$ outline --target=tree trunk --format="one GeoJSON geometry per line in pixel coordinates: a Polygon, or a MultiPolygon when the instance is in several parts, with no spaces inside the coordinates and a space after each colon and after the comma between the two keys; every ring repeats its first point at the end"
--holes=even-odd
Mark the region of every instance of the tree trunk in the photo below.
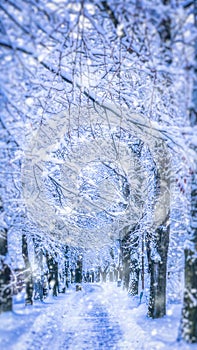
{"type": "Polygon", "coordinates": [[[23,235],[22,238],[22,252],[25,265],[25,283],[26,289],[25,300],[25,304],[28,305],[32,305],[33,303],[33,278],[30,264],[29,260],[28,251],[27,239],[26,235],[23,235]]]}
{"type": "MultiPolygon", "coordinates": [[[[170,12],[166,10],[165,15],[166,16],[162,16],[162,19],[158,27],[158,32],[160,36],[161,40],[161,58],[163,62],[165,62],[166,65],[171,65],[172,63],[172,58],[171,39],[171,23],[170,12]]],[[[168,6],[171,4],[171,0],[162,0],[164,6],[168,6]]],[[[171,83],[171,79],[170,78],[169,83],[171,83]]],[[[165,82],[168,82],[168,78],[167,81],[165,82]]]]}
{"type": "Polygon", "coordinates": [[[77,262],[77,266],[75,270],[75,283],[82,283],[82,258],[79,258],[77,262]]]}
{"type": "Polygon", "coordinates": [[[122,265],[123,271],[122,270],[123,275],[122,280],[123,278],[123,288],[127,290],[128,290],[129,294],[133,296],[138,295],[139,279],[139,275],[140,271],[139,266],[139,255],[138,251],[139,245],[139,233],[137,232],[138,228],[138,224],[134,229],[126,234],[122,241],[121,246],[122,265]]]}
{"type": "Polygon", "coordinates": [[[170,226],[168,222],[169,218],[168,216],[165,223],[162,226],[158,228],[156,232],[155,245],[154,249],[156,249],[156,254],[151,256],[150,267],[150,293],[148,311],[148,316],[152,318],[158,318],[163,317],[166,313],[166,290],[167,268],[167,261],[169,241],[170,226]]]}
{"type": "Polygon", "coordinates": [[[127,242],[123,241],[122,248],[122,261],[123,273],[122,277],[123,281],[123,289],[124,289],[128,290],[129,288],[130,270],[130,251],[128,247],[127,248],[126,243],[127,242]]]}
{"type": "Polygon", "coordinates": [[[129,285],[129,290],[128,290],[130,295],[134,296],[138,295],[139,281],[140,270],[139,265],[139,256],[138,252],[139,244],[139,236],[135,229],[133,234],[130,235],[130,266],[129,285]]]}
{"type": "Polygon", "coordinates": [[[181,337],[189,343],[197,343],[197,259],[195,256],[196,253],[190,249],[185,249],[185,280],[184,297],[182,313],[181,328],[181,337]]]}
{"type": "Polygon", "coordinates": [[[100,282],[101,280],[101,270],[100,265],[98,268],[97,266],[96,274],[95,278],[96,282],[100,282]]]}
{"type": "Polygon", "coordinates": [[[10,311],[12,311],[12,298],[13,294],[12,281],[12,274],[11,270],[8,265],[1,261],[0,280],[0,313],[10,311]]]}
{"type": "Polygon", "coordinates": [[[105,270],[103,271],[101,271],[102,281],[102,282],[106,283],[107,277],[107,271],[105,270]]]}
{"type": "Polygon", "coordinates": [[[41,246],[41,242],[40,238],[37,237],[35,240],[35,238],[33,239],[35,252],[35,256],[38,268],[38,269],[36,272],[36,277],[34,283],[35,294],[34,295],[34,299],[38,300],[43,301],[44,293],[43,289],[44,287],[44,282],[43,263],[43,252],[41,246]]]}
{"type": "Polygon", "coordinates": [[[65,291],[67,287],[68,289],[69,287],[69,248],[67,245],[65,248],[64,258],[65,257],[64,271],[65,287],[65,291]]]}
{"type": "Polygon", "coordinates": [[[141,253],[142,255],[141,260],[142,258],[141,265],[141,275],[142,287],[142,291],[141,293],[145,292],[144,291],[145,285],[145,255],[144,257],[145,251],[145,243],[144,245],[145,241],[144,243],[145,235],[143,231],[142,238],[142,253],[141,253]]]}
{"type": "MultiPolygon", "coordinates": [[[[194,167],[191,173],[191,205],[190,222],[189,243],[185,250],[185,280],[184,297],[180,330],[179,338],[183,339],[189,343],[197,343],[197,149],[196,145],[191,145],[196,155],[195,159],[194,167]]],[[[190,121],[191,127],[197,126],[197,39],[195,42],[195,53],[194,78],[192,96],[192,101],[190,111],[190,121]]],[[[194,12],[194,25],[197,30],[197,0],[193,0],[194,12]]]]}
{"type": "MultiPolygon", "coordinates": [[[[0,265],[0,313],[8,311],[12,311],[12,298],[13,294],[12,289],[13,291],[12,284],[12,273],[10,267],[6,264],[4,260],[6,255],[8,252],[7,231],[7,229],[0,229],[0,258],[1,256],[0,265]]],[[[3,213],[3,204],[1,198],[0,199],[0,214],[3,213]]]]}
{"type": "Polygon", "coordinates": [[[113,270],[110,270],[109,275],[109,281],[112,282],[114,281],[114,274],[113,270]]]}
{"type": "Polygon", "coordinates": [[[139,278],[140,272],[139,274],[140,270],[136,268],[134,272],[131,271],[130,273],[129,280],[129,287],[128,291],[131,296],[135,296],[138,295],[139,285],[139,278]]]}
{"type": "Polygon", "coordinates": [[[57,296],[58,294],[58,264],[55,260],[53,256],[48,253],[47,253],[46,257],[47,259],[47,263],[49,271],[48,281],[49,283],[50,288],[52,288],[53,294],[53,296],[57,296]]]}
{"type": "MultiPolygon", "coordinates": [[[[158,148],[160,155],[159,187],[158,192],[160,199],[155,212],[159,219],[159,212],[161,212],[161,217],[165,216],[162,223],[156,228],[155,235],[155,240],[154,242],[156,251],[154,252],[149,242],[147,245],[148,249],[147,251],[150,274],[150,293],[148,311],[149,317],[156,318],[163,317],[166,313],[166,290],[167,268],[167,260],[169,243],[170,229],[169,219],[170,215],[170,184],[171,180],[170,175],[170,159],[165,151],[162,144],[158,140],[158,148]]],[[[166,10],[166,15],[162,17],[158,27],[158,32],[161,39],[161,60],[168,68],[172,63],[171,38],[171,23],[170,12],[166,10]]],[[[162,75],[167,85],[171,85],[171,79],[170,74],[166,73],[162,75]]],[[[170,0],[162,0],[163,6],[168,6],[171,4],[170,0]]]]}

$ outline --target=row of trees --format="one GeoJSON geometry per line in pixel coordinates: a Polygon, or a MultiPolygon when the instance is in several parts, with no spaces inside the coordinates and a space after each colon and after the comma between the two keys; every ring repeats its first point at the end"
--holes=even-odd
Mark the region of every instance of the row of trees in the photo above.
{"type": "MultiPolygon", "coordinates": [[[[34,299],[42,302],[49,294],[49,290],[52,296],[58,296],[59,293],[65,293],[72,283],[79,284],[89,282],[104,282],[108,281],[112,282],[128,278],[127,271],[124,267],[124,261],[123,257],[125,250],[122,244],[122,249],[119,251],[120,241],[112,248],[104,248],[102,254],[102,258],[92,260],[91,253],[88,260],[87,253],[73,247],[64,246],[56,243],[52,246],[50,250],[46,250],[43,243],[37,235],[30,243],[29,238],[24,234],[22,237],[22,256],[24,261],[23,268],[19,269],[17,268],[13,269],[5,258],[7,255],[7,251],[1,251],[1,257],[5,256],[1,260],[1,275],[0,304],[0,312],[13,311],[13,296],[25,290],[25,297],[24,301],[25,305],[33,305],[34,299]],[[33,244],[33,252],[32,250],[31,243],[33,244]]],[[[7,243],[6,240],[2,243],[1,248],[7,249],[7,243]]],[[[138,295],[138,285],[136,291],[133,295],[138,295]]],[[[124,283],[124,288],[129,288],[124,283]]]]}
{"type": "MultiPolygon", "coordinates": [[[[196,128],[196,63],[196,1],[149,0],[139,1],[66,1],[20,0],[16,3],[11,0],[5,0],[0,3],[1,20],[0,35],[1,63],[2,67],[0,93],[2,110],[1,127],[1,185],[2,189],[1,216],[2,262],[7,254],[7,237],[10,251],[16,238],[22,239],[24,232],[31,240],[38,236],[36,243],[37,261],[41,259],[39,255],[44,243],[48,252],[54,251],[57,242],[74,249],[95,248],[100,251],[118,240],[121,244],[124,286],[134,295],[138,292],[140,272],[143,292],[146,279],[146,265],[150,274],[150,285],[148,315],[154,318],[161,317],[166,313],[166,281],[167,271],[173,258],[169,253],[172,246],[177,252],[181,242],[188,239],[185,254],[185,286],[184,303],[179,337],[189,342],[197,342],[196,315],[196,142],[194,137],[196,128]],[[176,230],[179,239],[173,235],[176,230]],[[192,188],[190,205],[190,190],[192,188]]],[[[25,270],[29,269],[27,246],[23,239],[19,253],[24,256],[25,270]]],[[[28,290],[32,294],[32,281],[30,277],[28,290]]],[[[2,263],[2,276],[7,276],[2,263]]],[[[7,282],[1,277],[2,286],[7,282]]]]}

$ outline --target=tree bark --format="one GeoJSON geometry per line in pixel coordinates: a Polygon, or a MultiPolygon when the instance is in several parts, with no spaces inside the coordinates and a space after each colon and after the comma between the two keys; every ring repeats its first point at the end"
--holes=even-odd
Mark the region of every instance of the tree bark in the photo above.
{"type": "Polygon", "coordinates": [[[65,259],[64,270],[65,286],[65,291],[67,287],[68,289],[69,287],[69,247],[67,246],[66,245],[64,255],[65,259]]]}
{"type": "MultiPolygon", "coordinates": [[[[10,268],[5,262],[5,257],[8,252],[7,231],[7,229],[1,229],[0,227],[0,258],[1,256],[0,265],[0,313],[13,310],[12,309],[12,295],[13,297],[12,289],[13,291],[12,284],[12,273],[10,268]]],[[[0,214],[3,213],[3,206],[1,198],[0,199],[0,214]]]]}
{"type": "Polygon", "coordinates": [[[182,313],[181,326],[181,336],[186,342],[191,343],[197,343],[197,286],[197,259],[195,256],[196,253],[190,249],[185,249],[185,280],[184,297],[182,313]]]}
{"type": "Polygon", "coordinates": [[[101,269],[102,282],[105,283],[106,283],[107,279],[107,274],[108,266],[106,266],[103,271],[101,269]]]}
{"type": "Polygon", "coordinates": [[[10,267],[2,261],[1,263],[0,278],[0,313],[6,312],[8,311],[12,311],[12,298],[13,294],[12,277],[12,273],[10,267]]]}
{"type": "Polygon", "coordinates": [[[35,240],[35,238],[33,239],[35,252],[35,256],[38,267],[38,271],[36,271],[36,277],[34,283],[34,287],[35,291],[34,298],[35,299],[42,301],[43,301],[44,293],[43,289],[44,285],[44,281],[43,264],[43,252],[41,246],[41,242],[40,238],[37,237],[35,240]]]}
{"type": "Polygon", "coordinates": [[[25,288],[26,292],[25,297],[25,304],[28,305],[32,305],[33,303],[33,277],[31,269],[31,267],[28,254],[28,248],[27,239],[26,235],[23,235],[22,238],[22,252],[25,265],[25,288]]]}
{"type": "Polygon", "coordinates": [[[122,264],[123,272],[122,270],[123,288],[127,290],[128,290],[129,294],[133,296],[138,295],[139,279],[139,275],[140,271],[139,266],[139,256],[138,252],[139,242],[139,236],[137,232],[136,233],[137,225],[133,230],[128,233],[127,234],[122,241],[121,247],[122,253],[122,264]]]}
{"type": "Polygon", "coordinates": [[[130,270],[130,256],[129,239],[129,235],[127,234],[122,241],[121,247],[122,253],[122,271],[123,289],[124,289],[128,290],[129,288],[130,270]]]}
{"type": "Polygon", "coordinates": [[[139,235],[134,232],[135,233],[131,234],[130,241],[130,247],[131,245],[130,252],[130,268],[129,285],[129,289],[128,291],[130,295],[134,296],[138,295],[139,283],[140,270],[139,265],[139,256],[138,252],[139,244],[139,235]]]}
{"type": "MultiPolygon", "coordinates": [[[[194,168],[191,172],[191,202],[190,223],[189,240],[187,246],[185,250],[185,279],[184,296],[179,338],[184,340],[189,343],[197,343],[197,149],[196,145],[190,145],[193,149],[195,156],[194,168]]],[[[197,126],[197,41],[196,39],[194,50],[195,55],[193,88],[192,95],[192,102],[190,110],[190,121],[191,127],[197,126]]],[[[194,16],[194,26],[197,30],[197,0],[193,0],[194,16]]]]}
{"type": "Polygon", "coordinates": [[[50,288],[52,288],[53,294],[53,296],[57,296],[58,294],[58,264],[54,257],[48,253],[47,253],[46,257],[47,259],[47,263],[49,271],[48,281],[49,283],[50,288]]]}
{"type": "Polygon", "coordinates": [[[79,258],[77,261],[77,265],[75,271],[75,283],[82,283],[82,258],[79,258]]]}
{"type": "Polygon", "coordinates": [[[166,289],[167,267],[167,260],[169,243],[170,225],[166,223],[169,219],[167,216],[165,224],[157,229],[156,234],[156,246],[157,256],[152,257],[150,261],[150,293],[148,311],[148,316],[152,318],[158,318],[163,317],[166,313],[166,289]]]}

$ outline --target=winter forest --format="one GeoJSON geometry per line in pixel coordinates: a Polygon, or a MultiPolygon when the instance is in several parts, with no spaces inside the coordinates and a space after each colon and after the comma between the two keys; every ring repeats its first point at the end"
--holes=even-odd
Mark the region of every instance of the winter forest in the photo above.
{"type": "Polygon", "coordinates": [[[0,0],[0,239],[0,346],[1,350],[74,349],[106,350],[111,349],[140,350],[197,349],[197,0],[0,0]]]}

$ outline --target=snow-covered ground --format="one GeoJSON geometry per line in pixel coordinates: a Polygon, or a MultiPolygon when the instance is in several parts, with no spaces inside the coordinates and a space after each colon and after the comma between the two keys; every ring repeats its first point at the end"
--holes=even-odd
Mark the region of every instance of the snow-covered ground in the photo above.
{"type": "Polygon", "coordinates": [[[158,320],[151,320],[146,317],[147,308],[147,304],[138,305],[138,301],[129,297],[121,288],[117,288],[115,284],[109,283],[105,285],[95,284],[84,284],[82,291],[75,292],[74,285],[64,294],[60,294],[56,297],[49,296],[43,303],[36,301],[33,306],[24,306],[22,298],[24,294],[15,297],[14,312],[6,313],[0,315],[0,349],[3,350],[74,350],[105,350],[109,349],[124,350],[173,350],[192,350],[197,349],[197,345],[189,345],[176,342],[180,317],[181,305],[173,304],[168,306],[167,316],[158,320]]]}

